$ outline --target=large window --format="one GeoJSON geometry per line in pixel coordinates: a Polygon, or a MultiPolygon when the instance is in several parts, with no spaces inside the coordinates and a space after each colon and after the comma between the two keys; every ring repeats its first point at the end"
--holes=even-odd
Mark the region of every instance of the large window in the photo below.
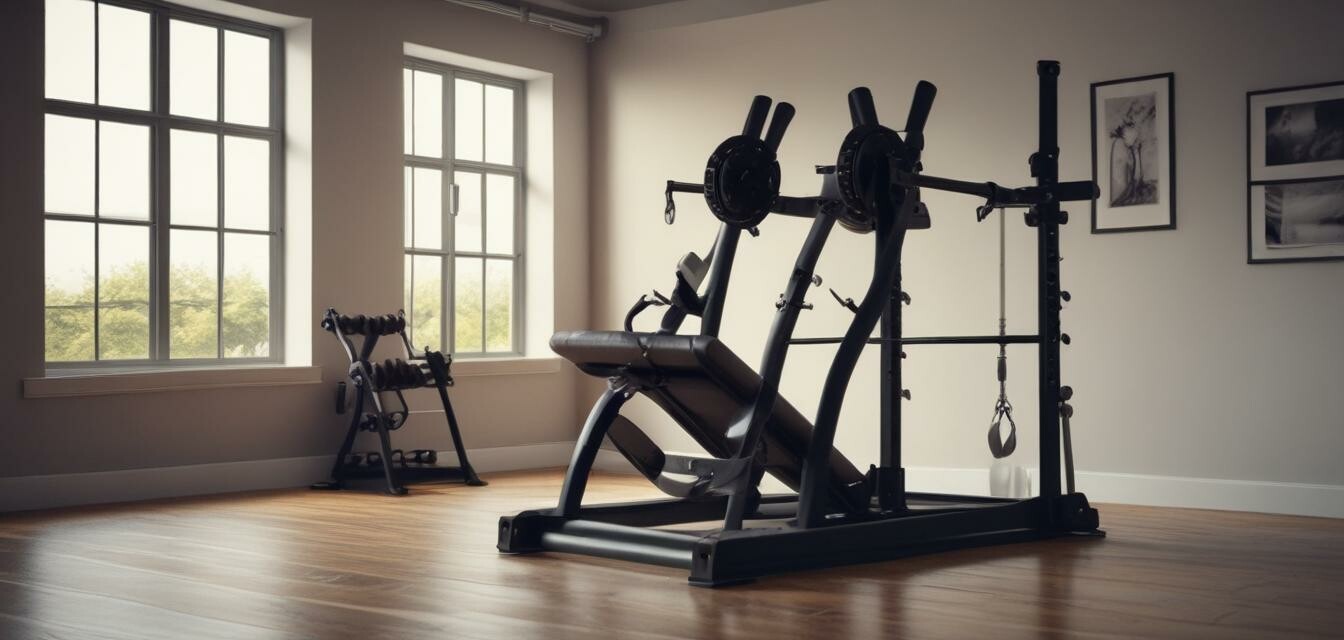
{"type": "Polygon", "coordinates": [[[522,211],[524,187],[523,92],[520,82],[412,59],[404,68],[404,185],[405,305],[415,346],[447,350],[458,355],[516,355],[522,352],[520,318],[523,233],[522,211]]]}
{"type": "Polygon", "coordinates": [[[128,0],[46,0],[45,259],[46,360],[53,367],[194,365],[270,361],[279,359],[282,171],[281,34],[275,29],[157,3],[128,0]]]}

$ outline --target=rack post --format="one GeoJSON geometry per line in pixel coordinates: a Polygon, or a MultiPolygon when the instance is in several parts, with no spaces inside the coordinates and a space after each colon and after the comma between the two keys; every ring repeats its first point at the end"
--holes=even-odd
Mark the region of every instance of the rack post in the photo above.
{"type": "MultiPolygon", "coordinates": [[[[901,355],[902,351],[901,267],[898,257],[895,278],[887,299],[880,324],[880,365],[882,374],[880,378],[880,459],[874,480],[879,506],[884,512],[905,510],[905,489],[901,447],[902,425],[902,394],[903,388],[901,355]]],[[[881,227],[876,234],[879,239],[892,231],[881,227]]],[[[883,227],[892,224],[885,218],[880,218],[877,225],[883,227]]]]}
{"type": "MultiPolygon", "coordinates": [[[[1059,204],[1057,199],[1050,198],[1034,207],[1038,238],[1038,319],[1040,343],[1038,351],[1039,363],[1039,435],[1040,495],[1046,499],[1060,496],[1060,431],[1058,407],[1060,400],[1060,317],[1059,204]]],[[[1039,148],[1029,162],[1038,187],[1049,191],[1058,181],[1057,102],[1057,82],[1061,67],[1057,61],[1040,61],[1037,68],[1039,79],[1039,148]]],[[[1056,517],[1052,510],[1046,510],[1044,517],[1051,523],[1056,517]]]]}

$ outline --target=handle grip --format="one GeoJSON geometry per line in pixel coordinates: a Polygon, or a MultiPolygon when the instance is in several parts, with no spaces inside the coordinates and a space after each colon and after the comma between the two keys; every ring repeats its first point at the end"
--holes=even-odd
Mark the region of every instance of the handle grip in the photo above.
{"type": "Polygon", "coordinates": [[[908,116],[905,129],[907,135],[922,133],[928,118],[937,90],[936,86],[929,82],[921,80],[917,85],[908,116]]]}
{"type": "Polygon", "coordinates": [[[780,102],[776,107],[764,140],[765,147],[772,152],[777,151],[787,129],[796,112],[795,108],[789,102],[780,102]]]}
{"type": "Polygon", "coordinates": [[[848,100],[852,126],[857,127],[863,125],[878,125],[878,119],[871,91],[866,87],[859,87],[852,90],[848,95],[848,100]]]}
{"type": "Polygon", "coordinates": [[[1057,201],[1077,201],[1092,200],[1099,196],[1099,190],[1095,182],[1089,181],[1074,181],[1070,182],[1062,182],[1057,184],[1052,188],[1057,201]]]}
{"type": "Polygon", "coordinates": [[[762,95],[758,95],[753,98],[746,121],[743,128],[742,134],[754,138],[759,138],[764,128],[768,114],[772,101],[769,97],[762,95]]]}

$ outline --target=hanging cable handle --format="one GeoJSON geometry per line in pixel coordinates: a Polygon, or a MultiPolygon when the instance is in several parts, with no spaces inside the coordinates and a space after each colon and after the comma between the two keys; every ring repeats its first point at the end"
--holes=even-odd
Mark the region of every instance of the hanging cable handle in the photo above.
{"type": "Polygon", "coordinates": [[[673,192],[691,193],[704,194],[704,184],[680,182],[672,180],[668,180],[666,184],[665,195],[666,201],[664,213],[664,219],[666,224],[671,225],[675,222],[676,212],[676,206],[673,197],[673,192]]]}
{"type": "Polygon", "coordinates": [[[1012,406],[1007,396],[1006,383],[1008,378],[1006,344],[1003,340],[1006,335],[1006,211],[1000,207],[999,232],[999,334],[1000,339],[997,363],[997,377],[999,384],[999,396],[996,402],[994,414],[988,433],[988,442],[991,453],[995,459],[1007,457],[1015,451],[1017,440],[1017,428],[1012,415],[1012,406]],[[1002,423],[1006,418],[1009,428],[1006,439],[1002,433],[1002,423]]]}

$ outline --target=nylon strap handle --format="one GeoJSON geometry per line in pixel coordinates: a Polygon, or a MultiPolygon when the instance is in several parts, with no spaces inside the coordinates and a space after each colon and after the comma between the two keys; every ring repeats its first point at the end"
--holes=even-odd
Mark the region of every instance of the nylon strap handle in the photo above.
{"type": "MultiPolygon", "coordinates": [[[[1015,451],[1017,440],[1017,427],[1012,415],[1012,406],[1008,399],[1006,390],[1007,372],[1006,344],[1000,341],[997,368],[997,376],[999,383],[999,396],[996,402],[994,415],[988,433],[988,445],[994,458],[999,459],[1009,456],[1015,451]],[[1002,423],[1005,418],[1008,422],[1008,433],[1005,439],[1002,433],[1002,423]]],[[[999,212],[999,336],[1002,340],[1006,335],[1006,210],[1000,207],[999,212]]]]}

